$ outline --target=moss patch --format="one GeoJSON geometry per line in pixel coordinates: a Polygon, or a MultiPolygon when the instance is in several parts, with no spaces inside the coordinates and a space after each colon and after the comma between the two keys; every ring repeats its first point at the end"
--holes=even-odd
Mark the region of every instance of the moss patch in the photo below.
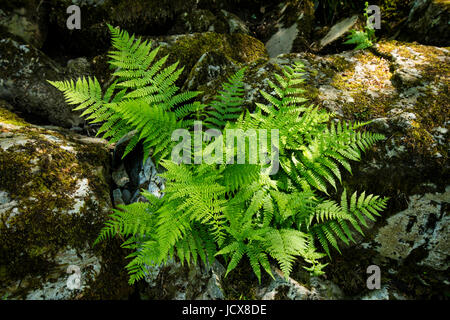
{"type": "Polygon", "coordinates": [[[17,126],[29,126],[29,124],[19,117],[6,109],[6,104],[7,103],[2,100],[0,100],[0,122],[17,126]]]}
{"type": "MultiPolygon", "coordinates": [[[[15,291],[15,296],[25,297],[28,291],[36,288],[50,275],[55,266],[54,259],[63,248],[69,247],[84,252],[86,245],[91,246],[107,218],[108,210],[111,206],[107,179],[109,163],[109,154],[102,145],[82,143],[61,133],[36,127],[24,126],[11,128],[6,126],[10,135],[1,137],[3,142],[13,139],[19,141],[6,149],[0,149],[0,190],[4,191],[15,205],[2,214],[0,224],[0,252],[1,280],[6,286],[20,279],[30,278],[15,291]]],[[[110,249],[92,248],[97,256],[112,254],[110,249]]],[[[5,127],[0,122],[0,130],[5,127]]]]}
{"type": "Polygon", "coordinates": [[[176,61],[180,62],[180,67],[185,67],[179,81],[180,87],[188,77],[191,70],[203,54],[212,51],[219,51],[231,61],[237,64],[249,63],[263,57],[267,57],[267,53],[264,44],[252,37],[244,34],[234,34],[228,35],[211,32],[206,32],[172,37],[167,39],[163,38],[156,38],[155,45],[161,44],[162,48],[158,54],[162,56],[169,54],[168,64],[176,61]],[[168,40],[170,45],[163,43],[168,40]]]}

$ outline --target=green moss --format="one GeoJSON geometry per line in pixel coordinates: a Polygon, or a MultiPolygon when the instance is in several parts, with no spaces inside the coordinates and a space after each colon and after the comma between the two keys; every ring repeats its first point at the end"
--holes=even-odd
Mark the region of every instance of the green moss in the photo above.
{"type": "MultiPolygon", "coordinates": [[[[416,85],[420,87],[421,93],[413,107],[412,111],[418,118],[414,121],[412,130],[408,132],[407,141],[409,145],[417,151],[424,154],[434,154],[438,152],[443,156],[443,161],[448,158],[448,151],[446,145],[436,145],[433,138],[430,134],[434,128],[449,126],[446,124],[450,108],[448,102],[450,99],[449,88],[450,80],[449,76],[450,72],[450,67],[448,63],[450,56],[448,52],[436,47],[420,45],[413,43],[405,43],[397,41],[387,41],[379,43],[379,50],[383,53],[390,55],[394,52],[402,58],[408,59],[415,63],[413,68],[417,69],[420,74],[420,78],[416,81],[416,85]]],[[[402,90],[408,89],[400,80],[394,83],[402,90]]]]}
{"type": "Polygon", "coordinates": [[[171,46],[162,46],[159,54],[161,57],[169,53],[169,59],[168,63],[180,62],[180,66],[185,68],[179,80],[183,83],[188,77],[188,75],[201,56],[205,53],[213,51],[219,51],[228,59],[236,64],[249,63],[263,57],[267,57],[267,53],[263,43],[256,39],[247,35],[237,33],[230,35],[220,34],[212,32],[207,32],[203,33],[198,33],[180,36],[171,46]]]}
{"type": "Polygon", "coordinates": [[[19,117],[6,109],[6,106],[4,101],[0,100],[0,123],[13,124],[11,125],[22,126],[28,126],[29,124],[19,117]]]}
{"type": "MultiPolygon", "coordinates": [[[[99,230],[107,218],[106,208],[110,208],[109,197],[109,187],[98,167],[108,167],[108,153],[100,146],[77,143],[77,152],[72,152],[62,149],[58,144],[48,141],[43,135],[51,135],[67,143],[69,138],[57,132],[27,127],[12,130],[15,137],[23,136],[26,141],[24,145],[13,146],[6,150],[0,150],[0,190],[7,192],[10,199],[17,202],[18,212],[8,211],[3,215],[0,224],[0,264],[2,268],[2,282],[11,283],[18,279],[23,279],[29,275],[38,275],[44,278],[53,268],[52,260],[62,248],[69,247],[78,250],[85,250],[86,244],[90,246],[98,235],[99,230]],[[70,213],[76,203],[73,195],[82,179],[87,179],[91,190],[96,194],[89,194],[84,198],[78,211],[70,213]]],[[[15,293],[23,296],[36,284],[30,283],[15,293]]]]}

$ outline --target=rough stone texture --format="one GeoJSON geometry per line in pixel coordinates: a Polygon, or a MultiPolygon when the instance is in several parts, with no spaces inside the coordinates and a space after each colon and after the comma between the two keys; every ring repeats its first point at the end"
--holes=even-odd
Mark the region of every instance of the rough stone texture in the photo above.
{"type": "Polygon", "coordinates": [[[351,17],[343,20],[333,26],[325,36],[325,37],[320,40],[319,43],[318,49],[320,50],[322,49],[331,43],[337,40],[342,38],[345,35],[355,26],[358,21],[358,17],[359,16],[355,15],[351,17]]]}
{"type": "Polygon", "coordinates": [[[144,164],[140,144],[122,160],[123,153],[127,144],[135,132],[131,132],[120,140],[114,148],[112,177],[118,188],[113,191],[113,199],[115,199],[115,205],[126,203],[127,204],[139,201],[148,201],[140,193],[142,189],[146,190],[158,197],[162,197],[163,191],[165,187],[163,179],[157,174],[159,173],[150,156],[144,164]]]}
{"type": "Polygon", "coordinates": [[[162,46],[158,54],[162,57],[164,55],[169,54],[168,64],[178,61],[184,69],[177,83],[181,86],[186,80],[193,67],[205,53],[213,52],[218,52],[226,59],[238,64],[246,64],[262,58],[267,58],[267,51],[263,44],[258,40],[252,37],[242,33],[224,34],[220,34],[213,32],[191,34],[151,38],[153,46],[162,46]]]}
{"type": "Polygon", "coordinates": [[[275,57],[280,54],[306,51],[310,46],[314,17],[314,6],[313,1],[295,1],[286,1],[279,4],[277,8],[267,13],[269,25],[265,27],[273,32],[267,34],[262,38],[267,38],[266,47],[270,57],[275,57]]]}
{"type": "Polygon", "coordinates": [[[207,32],[226,33],[232,34],[233,33],[237,33],[250,34],[248,26],[236,15],[225,10],[215,10],[214,14],[210,10],[204,9],[197,9],[199,10],[187,11],[181,14],[176,21],[174,26],[170,30],[168,34],[174,35],[178,34],[197,33],[207,32]]]}
{"type": "Polygon", "coordinates": [[[290,53],[292,49],[294,40],[295,40],[298,34],[298,28],[295,22],[293,25],[285,29],[281,28],[272,36],[266,44],[267,51],[270,57],[275,57],[281,54],[290,53]]]}
{"type": "Polygon", "coordinates": [[[446,210],[450,200],[450,185],[444,194],[437,194],[414,195],[409,197],[409,208],[390,217],[386,221],[387,224],[379,229],[372,245],[381,256],[390,258],[396,260],[404,260],[410,255],[412,251],[420,247],[427,252],[427,256],[418,264],[425,265],[437,270],[447,270],[450,265],[449,261],[450,251],[450,218],[446,210]]]}
{"type": "Polygon", "coordinates": [[[117,243],[102,244],[94,248],[93,243],[106,220],[111,207],[109,192],[109,153],[104,141],[76,135],[62,129],[51,129],[29,125],[6,110],[0,107],[0,283],[0,296],[8,295],[8,299],[75,299],[99,297],[108,298],[125,298],[130,292],[130,288],[125,287],[126,280],[119,266],[123,266],[124,252],[118,251],[117,243]],[[70,275],[66,269],[71,265],[79,266],[81,273],[81,289],[70,290],[66,285],[70,275]],[[103,291],[107,281],[109,293],[103,291]]]}
{"type": "Polygon", "coordinates": [[[173,35],[178,34],[192,33],[211,32],[225,33],[228,29],[227,22],[215,16],[211,11],[207,10],[200,9],[195,11],[185,12],[181,14],[175,25],[171,29],[168,33],[173,35]]]}
{"type": "Polygon", "coordinates": [[[414,0],[404,30],[401,35],[401,39],[412,41],[416,41],[425,44],[440,46],[450,46],[450,29],[449,25],[450,17],[450,5],[448,1],[440,0],[414,0]]]}
{"type": "Polygon", "coordinates": [[[345,298],[339,287],[332,283],[332,282],[317,278],[312,278],[308,288],[291,278],[287,280],[284,277],[283,273],[277,268],[272,266],[272,272],[275,278],[266,286],[260,286],[256,292],[256,298],[263,300],[332,300],[345,298]]]}
{"type": "Polygon", "coordinates": [[[71,111],[72,107],[65,102],[62,94],[55,88],[46,81],[49,80],[58,80],[69,79],[75,76],[80,76],[81,71],[79,68],[74,75],[70,75],[70,70],[61,67],[56,64],[40,51],[30,45],[21,43],[9,38],[4,38],[0,40],[0,99],[4,99],[11,103],[17,112],[22,112],[27,115],[35,121],[54,124],[65,127],[78,126],[82,121],[77,114],[71,111]]]}
{"type": "Polygon", "coordinates": [[[8,7],[0,9],[0,29],[3,28],[8,32],[20,38],[27,43],[33,45],[38,48],[41,48],[44,43],[46,35],[46,29],[42,22],[42,15],[40,12],[36,13],[34,6],[24,4],[22,7],[19,3],[16,8],[7,11],[8,7]]]}
{"type": "MultiPolygon", "coordinates": [[[[0,101],[0,211],[1,215],[0,234],[0,297],[9,292],[8,298],[64,299],[69,298],[126,298],[132,290],[128,285],[123,258],[124,250],[118,249],[118,241],[105,242],[98,248],[90,247],[111,208],[111,195],[115,205],[143,200],[138,190],[144,188],[159,196],[163,195],[164,183],[155,175],[158,171],[151,159],[143,165],[139,149],[120,161],[122,144],[117,144],[113,161],[113,176],[96,168],[110,168],[105,148],[57,128],[31,126],[7,110],[37,116],[56,125],[78,126],[80,121],[64,103],[62,94],[44,81],[83,76],[91,71],[104,83],[110,80],[105,51],[111,46],[106,23],[116,24],[132,33],[142,34],[154,40],[154,45],[163,45],[159,55],[171,54],[169,64],[178,60],[185,69],[177,85],[186,89],[204,91],[203,102],[209,102],[228,75],[247,65],[245,108],[253,110],[255,102],[264,102],[258,90],[271,91],[266,81],[283,66],[299,59],[305,64],[305,95],[315,104],[334,112],[338,118],[356,121],[374,120],[368,129],[386,134],[387,139],[365,155],[364,161],[354,167],[353,174],[344,176],[345,187],[390,196],[389,208],[378,222],[371,224],[365,236],[355,237],[357,243],[339,255],[334,251],[326,276],[311,279],[300,272],[298,265],[287,282],[277,271],[275,281],[263,275],[263,284],[259,286],[250,268],[239,266],[224,280],[222,267],[216,265],[212,268],[181,266],[173,261],[164,267],[150,268],[146,283],[139,284],[142,298],[186,299],[258,298],[271,299],[391,299],[448,297],[448,257],[449,105],[449,49],[384,40],[370,50],[324,55],[281,53],[309,51],[311,44],[314,19],[313,1],[290,0],[274,5],[268,1],[242,5],[242,13],[231,10],[235,1],[195,1],[53,0],[47,1],[29,0],[13,1],[5,0],[0,15],[0,95],[0,101]],[[65,9],[71,3],[80,4],[83,14],[81,31],[67,31],[65,9]],[[80,265],[84,281],[81,291],[67,291],[68,264],[80,265]],[[378,264],[382,272],[382,289],[370,292],[366,287],[367,265],[378,264]],[[250,21],[252,13],[263,18],[258,35],[262,42],[250,36],[255,28],[250,21]],[[31,45],[38,47],[68,67],[60,67],[31,45]],[[45,27],[31,15],[31,11],[47,17],[45,27]],[[117,184],[110,188],[110,176],[117,184]],[[76,58],[87,55],[95,59],[76,58]]],[[[448,45],[448,10],[436,1],[417,0],[400,35],[425,43],[448,45]]],[[[321,52],[336,52],[345,32],[337,32],[340,38],[324,47],[321,52]]]]}
{"type": "Polygon", "coordinates": [[[220,300],[225,298],[221,284],[222,279],[226,269],[216,260],[212,266],[196,265],[186,266],[172,260],[163,266],[147,267],[148,271],[148,276],[144,279],[147,285],[141,289],[141,297],[145,299],[160,299],[183,300],[220,300]]]}

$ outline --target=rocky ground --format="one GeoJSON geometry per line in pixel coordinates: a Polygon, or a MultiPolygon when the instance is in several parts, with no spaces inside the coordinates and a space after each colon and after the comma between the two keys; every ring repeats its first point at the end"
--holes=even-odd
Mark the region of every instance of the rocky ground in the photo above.
{"type": "Polygon", "coordinates": [[[361,28],[363,2],[356,1],[331,15],[316,1],[229,1],[103,0],[30,0],[6,1],[0,3],[0,298],[13,299],[432,299],[448,299],[450,292],[448,272],[450,264],[449,104],[450,62],[448,2],[427,0],[375,1],[382,9],[382,28],[376,35],[382,38],[370,50],[354,51],[342,41],[351,28],[361,28]],[[209,102],[225,78],[246,65],[246,101],[243,107],[251,110],[256,102],[263,102],[259,90],[269,88],[267,82],[281,66],[301,59],[306,70],[305,95],[313,103],[335,113],[338,118],[357,121],[374,120],[369,129],[384,134],[388,139],[369,152],[345,180],[348,188],[358,188],[390,197],[389,207],[358,242],[333,256],[324,276],[312,278],[299,266],[287,282],[274,266],[275,280],[264,276],[261,285],[245,262],[225,279],[223,266],[218,261],[212,266],[182,266],[174,261],[163,267],[149,269],[148,278],[134,286],[129,286],[125,266],[129,252],[120,248],[121,239],[93,246],[93,242],[112,208],[119,204],[141,201],[140,190],[144,188],[160,197],[165,184],[157,175],[158,169],[150,159],[144,164],[138,148],[121,160],[125,139],[112,146],[94,136],[96,127],[87,124],[65,101],[62,94],[45,81],[95,75],[103,85],[110,81],[110,71],[107,63],[110,40],[106,23],[116,25],[153,41],[153,46],[162,46],[159,55],[171,54],[169,58],[185,67],[178,84],[183,89],[204,91],[200,99],[209,102]],[[66,26],[66,8],[74,2],[82,9],[82,29],[69,31],[66,26]],[[382,273],[381,290],[367,290],[367,268],[378,264],[382,273]],[[75,291],[67,288],[67,267],[75,264],[81,268],[82,286],[75,291]]]}

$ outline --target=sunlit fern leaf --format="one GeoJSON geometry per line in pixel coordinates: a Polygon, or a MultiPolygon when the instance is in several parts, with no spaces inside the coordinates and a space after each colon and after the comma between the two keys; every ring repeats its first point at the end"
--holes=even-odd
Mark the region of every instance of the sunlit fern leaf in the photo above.
{"type": "Polygon", "coordinates": [[[266,234],[266,240],[265,245],[270,255],[277,260],[280,265],[281,270],[284,274],[285,278],[288,279],[296,256],[300,255],[302,251],[306,249],[306,235],[299,231],[291,229],[280,229],[282,230],[273,229],[266,234]]]}
{"type": "Polygon", "coordinates": [[[208,112],[208,115],[205,121],[207,127],[221,129],[225,126],[227,122],[232,122],[236,120],[242,112],[244,85],[243,79],[246,68],[246,66],[234,74],[228,79],[228,82],[223,84],[223,89],[215,98],[211,104],[212,110],[208,112]]]}

